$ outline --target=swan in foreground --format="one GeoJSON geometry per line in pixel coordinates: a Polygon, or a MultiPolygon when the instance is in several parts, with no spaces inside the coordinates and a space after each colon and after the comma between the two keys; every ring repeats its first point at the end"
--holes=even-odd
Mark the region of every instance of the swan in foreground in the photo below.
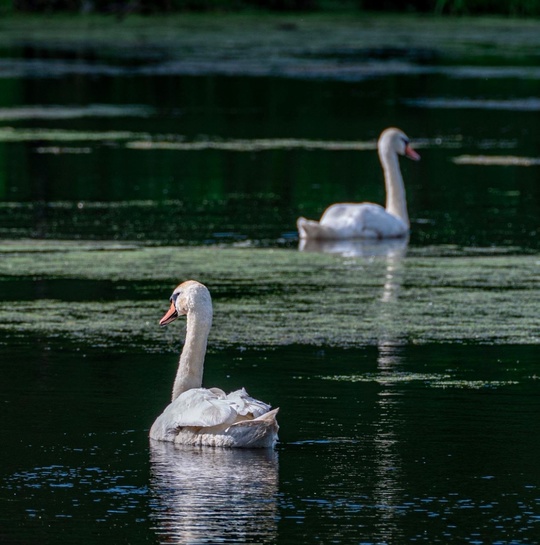
{"type": "Polygon", "coordinates": [[[419,160],[420,156],[411,147],[407,136],[400,130],[396,128],[389,128],[383,131],[378,141],[378,153],[384,172],[386,191],[386,207],[371,203],[336,203],[326,209],[319,222],[301,217],[296,221],[300,239],[333,240],[362,238],[379,239],[405,237],[408,233],[410,225],[407,209],[405,190],[399,164],[398,155],[404,155],[414,160],[419,160]]]}
{"type": "Polygon", "coordinates": [[[201,283],[192,280],[181,283],[174,291],[170,299],[171,306],[159,323],[164,326],[172,322],[180,315],[187,315],[186,337],[173,387],[172,401],[155,421],[150,430],[150,439],[190,445],[204,445],[220,447],[239,447],[250,448],[273,447],[277,440],[278,425],[276,419],[277,409],[272,410],[270,405],[250,397],[243,388],[227,395],[219,388],[202,389],[203,368],[208,336],[211,327],[213,314],[211,297],[207,288],[201,283]]]}

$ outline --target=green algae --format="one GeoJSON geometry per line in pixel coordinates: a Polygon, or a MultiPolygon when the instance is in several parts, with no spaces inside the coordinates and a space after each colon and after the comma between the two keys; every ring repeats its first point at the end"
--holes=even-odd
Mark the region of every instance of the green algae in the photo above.
{"type": "Polygon", "coordinates": [[[464,165],[500,166],[513,166],[528,167],[540,165],[540,158],[513,156],[509,155],[501,156],[491,156],[481,155],[475,156],[467,155],[464,155],[453,158],[452,160],[455,164],[464,165]]]}
{"type": "Polygon", "coordinates": [[[280,15],[255,12],[236,14],[186,14],[146,17],[131,15],[119,21],[112,17],[100,15],[40,17],[6,17],[0,26],[0,46],[29,45],[75,51],[88,49],[92,45],[99,53],[98,59],[140,58],[146,61],[163,58],[180,57],[194,70],[194,64],[203,60],[217,67],[240,59],[260,70],[260,62],[266,60],[274,70],[289,65],[306,70],[318,59],[328,67],[331,63],[348,66],[356,59],[369,61],[373,56],[384,56],[385,51],[400,52],[400,60],[413,59],[425,63],[434,59],[464,57],[470,60],[501,58],[537,59],[539,42],[538,21],[534,19],[511,19],[506,17],[446,18],[430,16],[374,14],[323,14],[280,15]]]}
{"type": "Polygon", "coordinates": [[[453,378],[448,374],[426,373],[382,373],[378,374],[321,376],[320,379],[325,380],[355,383],[359,382],[366,383],[374,382],[384,386],[393,386],[412,383],[420,383],[428,387],[448,389],[450,388],[479,390],[480,389],[497,388],[519,384],[519,381],[513,380],[475,380],[457,379],[453,378]]]}
{"type": "MultiPolygon", "coordinates": [[[[289,150],[298,149],[305,150],[344,151],[377,151],[377,140],[364,141],[358,140],[351,141],[331,140],[315,140],[291,138],[256,139],[244,140],[198,137],[196,141],[184,141],[181,135],[167,135],[165,140],[148,140],[131,141],[126,143],[126,148],[142,151],[164,150],[173,151],[197,151],[218,150],[240,152],[257,152],[273,150],[289,150]]],[[[415,139],[414,146],[419,149],[427,147],[456,149],[462,145],[462,137],[446,136],[433,139],[426,138],[420,139],[415,139]]]]}
{"type": "Polygon", "coordinates": [[[191,277],[208,285],[214,300],[215,314],[210,345],[217,348],[232,345],[255,346],[277,346],[295,344],[326,345],[343,347],[406,342],[421,344],[435,342],[498,344],[511,343],[528,344],[540,342],[540,322],[538,311],[539,256],[414,256],[347,257],[291,250],[224,247],[150,247],[133,244],[39,241],[11,241],[0,248],[0,291],[4,282],[26,282],[29,287],[18,299],[0,302],[0,330],[15,336],[31,333],[47,335],[67,335],[97,343],[133,343],[145,345],[174,345],[183,333],[175,324],[162,331],[156,324],[168,306],[168,297],[177,284],[191,277]],[[79,286],[80,296],[71,287],[69,301],[57,296],[47,297],[46,280],[69,280],[79,286]],[[89,281],[107,284],[115,295],[94,301],[85,292],[89,281]]]}
{"type": "Polygon", "coordinates": [[[86,141],[95,142],[127,140],[134,138],[139,138],[148,137],[148,135],[126,131],[84,131],[57,129],[20,129],[9,127],[0,127],[0,142],[20,142],[33,141],[60,142],[75,142],[86,141]]]}

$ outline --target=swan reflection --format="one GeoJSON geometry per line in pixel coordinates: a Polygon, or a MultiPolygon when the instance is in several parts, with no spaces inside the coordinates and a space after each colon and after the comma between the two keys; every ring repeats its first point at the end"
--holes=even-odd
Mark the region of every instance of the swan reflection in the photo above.
{"type": "Polygon", "coordinates": [[[403,475],[403,461],[401,455],[402,430],[404,425],[402,413],[403,391],[396,385],[395,376],[403,372],[404,364],[403,352],[405,343],[399,326],[395,328],[396,310],[404,275],[404,266],[403,255],[389,254],[386,258],[386,267],[383,287],[378,308],[377,319],[382,326],[377,339],[378,355],[377,360],[378,376],[382,386],[377,402],[378,418],[374,443],[374,452],[377,460],[375,471],[377,478],[374,490],[374,499],[379,508],[379,515],[376,534],[379,539],[386,542],[400,542],[404,539],[401,530],[399,508],[402,503],[404,490],[403,475]]]}
{"type": "Polygon", "coordinates": [[[179,446],[171,443],[150,441],[151,467],[152,515],[161,543],[191,544],[242,543],[270,543],[275,541],[277,534],[277,510],[278,468],[277,452],[269,449],[251,450],[179,446]]]}
{"type": "Polygon", "coordinates": [[[369,239],[343,240],[317,240],[301,239],[299,242],[299,250],[309,252],[318,252],[341,255],[347,257],[394,257],[399,258],[404,257],[407,250],[409,238],[402,238],[377,240],[369,239]]]}

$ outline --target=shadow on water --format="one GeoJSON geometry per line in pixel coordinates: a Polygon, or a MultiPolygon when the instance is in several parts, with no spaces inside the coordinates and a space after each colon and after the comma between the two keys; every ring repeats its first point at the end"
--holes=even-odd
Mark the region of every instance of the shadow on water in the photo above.
{"type": "Polygon", "coordinates": [[[151,465],[150,493],[153,497],[151,515],[157,534],[163,542],[199,544],[228,543],[274,543],[277,536],[278,455],[275,451],[267,449],[255,450],[183,447],[173,444],[150,441],[151,465]]]}

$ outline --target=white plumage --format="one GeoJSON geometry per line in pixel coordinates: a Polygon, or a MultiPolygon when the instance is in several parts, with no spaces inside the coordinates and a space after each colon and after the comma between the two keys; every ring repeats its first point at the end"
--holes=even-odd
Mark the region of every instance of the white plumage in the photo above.
{"type": "Polygon", "coordinates": [[[218,388],[201,388],[207,340],[212,320],[212,306],[210,294],[205,286],[195,281],[187,281],[178,286],[171,297],[171,307],[159,323],[165,325],[173,321],[179,315],[187,315],[186,339],[181,355],[173,390],[172,401],[154,423],[150,431],[150,437],[155,440],[172,442],[181,444],[252,448],[273,447],[277,440],[278,425],[276,419],[277,409],[271,410],[271,406],[248,395],[244,388],[228,394],[218,388]]]}
{"type": "Polygon", "coordinates": [[[404,186],[399,165],[398,155],[404,155],[417,161],[421,157],[411,148],[408,137],[400,130],[395,128],[387,128],[381,135],[378,142],[378,152],[384,173],[386,190],[386,207],[371,203],[339,203],[329,206],[322,215],[320,221],[309,220],[302,217],[298,218],[297,225],[300,239],[325,240],[356,239],[379,239],[403,237],[407,235],[410,227],[404,186]]]}

